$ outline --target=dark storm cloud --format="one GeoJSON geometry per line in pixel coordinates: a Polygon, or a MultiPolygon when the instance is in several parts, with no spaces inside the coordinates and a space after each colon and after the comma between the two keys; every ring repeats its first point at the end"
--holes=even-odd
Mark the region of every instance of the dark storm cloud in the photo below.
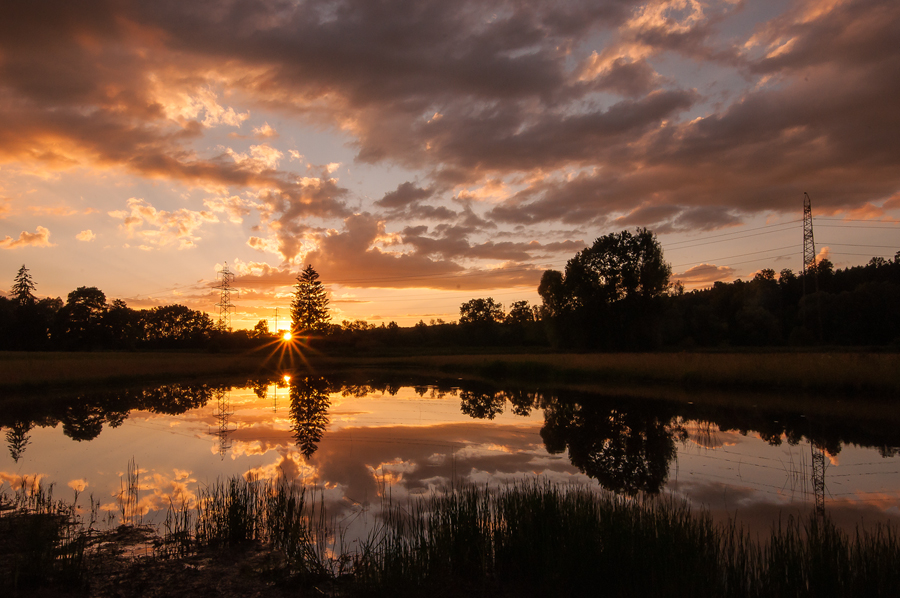
{"type": "MultiPolygon", "coordinates": [[[[177,115],[170,97],[221,85],[249,103],[350,135],[359,161],[418,168],[429,174],[421,183],[404,183],[375,202],[393,218],[429,220],[478,228],[556,222],[589,227],[641,224],[671,231],[723,227],[759,212],[796,212],[803,192],[808,190],[823,213],[850,210],[896,197],[900,187],[900,112],[900,56],[896,50],[900,11],[898,3],[859,0],[830,5],[799,1],[749,34],[724,35],[727,20],[744,18],[732,3],[702,5],[608,0],[599,2],[363,0],[140,2],[90,1],[15,3],[0,24],[0,159],[38,162],[56,168],[79,165],[119,166],[146,177],[261,190],[264,216],[275,231],[283,258],[295,257],[309,217],[348,218],[347,191],[323,174],[300,184],[293,173],[235,162],[226,155],[199,155],[190,147],[208,127],[197,114],[177,115]],[[458,185],[475,185],[501,177],[530,181],[481,215],[466,203],[458,212],[443,205],[444,191],[458,185]],[[711,65],[745,78],[722,105],[678,80],[678,73],[711,65]],[[674,77],[658,73],[663,57],[683,67],[674,77]]],[[[396,277],[401,268],[426,277],[464,272],[452,259],[475,257],[523,260],[531,253],[515,243],[471,243],[452,235],[410,238],[417,253],[395,254],[359,243],[374,236],[349,228],[321,238],[320,257],[333,267],[396,277]]],[[[241,118],[223,106],[208,108],[205,118],[220,123],[241,118]]]]}
{"type": "Polygon", "coordinates": [[[375,202],[376,206],[387,208],[402,208],[414,203],[416,203],[431,196],[433,192],[431,189],[423,189],[410,182],[406,182],[399,185],[396,190],[386,193],[382,199],[375,202]]]}

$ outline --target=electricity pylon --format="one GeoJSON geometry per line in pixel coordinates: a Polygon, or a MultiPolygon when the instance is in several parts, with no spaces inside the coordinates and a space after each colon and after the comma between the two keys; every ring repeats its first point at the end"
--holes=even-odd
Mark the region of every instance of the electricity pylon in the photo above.
{"type": "Polygon", "coordinates": [[[818,293],[818,279],[816,269],[816,254],[813,230],[813,225],[811,213],[811,200],[808,193],[804,192],[803,231],[803,294],[806,295],[806,282],[807,274],[811,271],[814,275],[816,291],[818,293]]]}
{"type": "MultiPolygon", "coordinates": [[[[804,192],[803,229],[803,295],[806,296],[806,280],[809,273],[813,275],[817,297],[817,312],[819,324],[819,340],[822,341],[821,305],[818,296],[818,276],[811,210],[811,200],[808,193],[804,192]]],[[[825,510],[825,455],[820,443],[810,438],[812,466],[812,482],[815,498],[815,510],[818,517],[823,519],[825,510]]]]}
{"type": "Polygon", "coordinates": [[[230,272],[226,262],[222,270],[216,273],[219,284],[216,288],[220,289],[220,301],[216,305],[219,309],[219,319],[218,324],[221,329],[226,330],[231,330],[231,313],[235,310],[235,306],[231,303],[231,293],[235,291],[231,287],[231,283],[234,279],[234,273],[230,272]]]}

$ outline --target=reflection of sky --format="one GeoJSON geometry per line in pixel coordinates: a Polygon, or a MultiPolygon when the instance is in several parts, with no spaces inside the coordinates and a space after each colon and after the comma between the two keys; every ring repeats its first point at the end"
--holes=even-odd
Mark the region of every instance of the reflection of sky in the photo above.
{"type": "MultiPolygon", "coordinates": [[[[140,503],[150,521],[161,521],[169,504],[193,499],[199,489],[219,479],[250,473],[267,478],[281,476],[320,486],[335,517],[355,526],[372,524],[372,511],[385,496],[397,502],[453,482],[498,483],[539,476],[552,481],[597,484],[570,464],[566,454],[549,455],[539,434],[545,419],[539,408],[526,417],[514,415],[509,405],[492,420],[473,419],[461,412],[459,396],[427,390],[422,397],[410,386],[393,395],[376,392],[360,397],[332,393],[328,428],[315,453],[306,460],[296,447],[289,415],[289,389],[269,386],[265,398],[258,398],[252,389],[234,389],[227,394],[226,454],[219,454],[217,399],[177,417],[135,410],[118,428],[106,427],[93,441],[77,442],[63,435],[61,428],[33,428],[30,442],[18,464],[5,452],[0,457],[0,476],[6,489],[24,476],[41,476],[44,483],[54,483],[56,498],[70,499],[78,488],[86,505],[88,495],[114,513],[122,476],[132,458],[141,470],[140,503]]],[[[764,531],[782,516],[808,512],[813,504],[809,444],[771,446],[752,432],[747,435],[718,430],[714,424],[682,422],[688,433],[685,441],[676,441],[677,457],[670,465],[666,492],[688,498],[693,505],[708,509],[715,518],[737,515],[743,522],[764,531]]],[[[834,520],[847,526],[900,518],[900,465],[897,458],[883,458],[874,450],[849,445],[828,460],[826,475],[826,507],[834,520]]]]}

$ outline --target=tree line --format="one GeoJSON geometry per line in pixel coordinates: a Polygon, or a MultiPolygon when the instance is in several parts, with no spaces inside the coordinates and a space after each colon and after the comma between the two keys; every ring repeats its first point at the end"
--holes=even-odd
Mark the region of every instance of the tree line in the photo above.
{"type": "MultiPolygon", "coordinates": [[[[208,314],[177,304],[160,306],[150,309],[134,310],[119,298],[108,303],[105,293],[96,287],[79,287],[68,294],[65,302],[60,298],[35,298],[36,284],[24,264],[18,271],[9,297],[0,297],[0,350],[81,350],[192,349],[211,348],[231,336],[216,326],[208,314]]],[[[241,336],[250,336],[245,330],[241,336]]]]}
{"type": "MultiPolygon", "coordinates": [[[[715,282],[711,287],[687,292],[679,281],[671,281],[671,268],[655,235],[647,229],[606,234],[571,258],[563,271],[545,270],[538,286],[541,305],[529,305],[527,301],[513,301],[508,311],[491,297],[471,299],[460,305],[458,321],[432,320],[401,328],[395,321],[377,326],[360,319],[332,324],[327,292],[312,264],[299,273],[291,306],[291,334],[312,337],[320,350],[363,352],[390,347],[434,347],[439,348],[493,346],[547,348],[562,350],[601,351],[829,345],[846,346],[900,346],[900,250],[892,260],[874,256],[866,265],[837,269],[826,258],[802,271],[763,269],[748,281],[715,282]]],[[[104,293],[95,287],[80,287],[68,294],[67,300],[34,297],[35,284],[24,264],[17,273],[9,297],[0,297],[0,350],[183,349],[236,350],[274,341],[279,331],[269,331],[267,320],[262,320],[251,330],[230,331],[216,325],[209,315],[177,304],[135,311],[118,299],[108,302],[104,293]]]]}

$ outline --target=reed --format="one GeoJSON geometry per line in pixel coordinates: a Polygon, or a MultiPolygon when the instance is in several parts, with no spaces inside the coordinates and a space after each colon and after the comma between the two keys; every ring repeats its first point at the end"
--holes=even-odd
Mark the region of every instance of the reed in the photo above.
{"type": "MultiPolygon", "coordinates": [[[[894,527],[881,526],[847,535],[826,518],[792,519],[776,523],[768,536],[754,538],[734,522],[716,525],[706,513],[692,511],[685,502],[671,497],[624,497],[594,488],[532,480],[499,487],[461,485],[398,505],[385,498],[378,527],[349,551],[337,525],[326,517],[323,494],[317,488],[276,480],[237,477],[215,483],[200,491],[196,504],[172,503],[157,557],[180,558],[198,551],[260,543],[284,554],[282,582],[322,588],[324,581],[342,596],[510,596],[667,595],[759,597],[766,596],[888,596],[900,586],[900,539],[894,527]]],[[[11,494],[0,494],[2,574],[16,590],[37,584],[81,582],[85,574],[104,575],[101,569],[84,567],[84,526],[72,507],[52,499],[52,489],[35,484],[11,494]],[[10,517],[12,511],[29,517],[10,517]]]]}
{"type": "Polygon", "coordinates": [[[826,519],[790,520],[773,528],[769,538],[753,539],[735,524],[715,525],[707,515],[691,512],[685,503],[668,497],[629,499],[581,487],[568,487],[530,481],[502,488],[463,487],[400,507],[388,508],[386,536],[377,543],[376,556],[359,580],[364,593],[375,595],[419,595],[425,593],[504,596],[593,595],[788,596],[885,596],[900,586],[900,571],[893,565],[900,556],[896,532],[891,527],[880,527],[870,534],[860,531],[851,538],[826,519]]]}
{"type": "Polygon", "coordinates": [[[53,498],[53,485],[45,486],[38,480],[23,479],[18,491],[0,494],[0,577],[3,581],[3,586],[13,595],[44,586],[55,586],[80,587],[84,580],[87,533],[74,505],[53,498]]]}

